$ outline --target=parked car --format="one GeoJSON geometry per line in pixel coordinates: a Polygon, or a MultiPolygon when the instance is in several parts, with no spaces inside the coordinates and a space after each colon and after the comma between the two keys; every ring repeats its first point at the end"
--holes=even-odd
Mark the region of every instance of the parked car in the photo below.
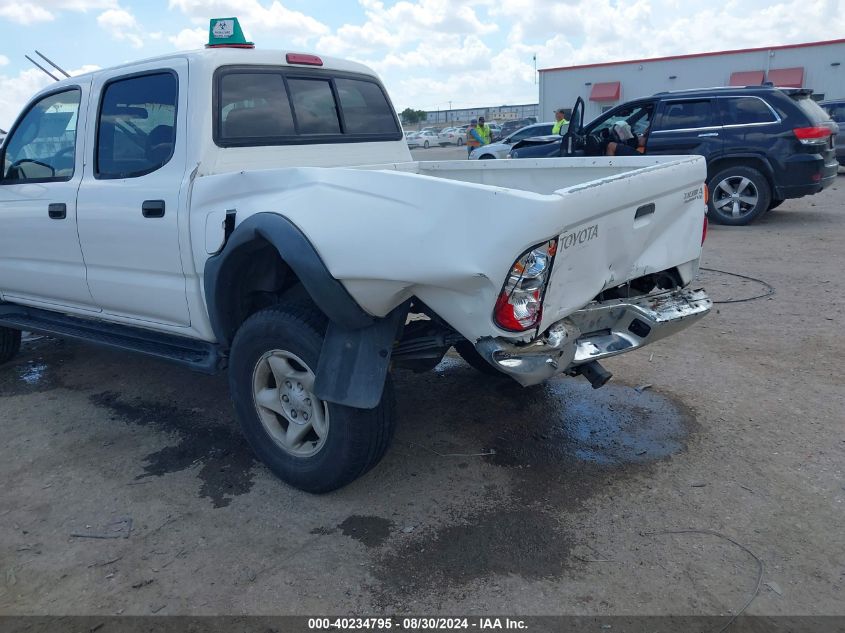
{"type": "Polygon", "coordinates": [[[406,136],[408,148],[417,148],[421,147],[427,149],[432,146],[439,144],[438,135],[432,131],[423,130],[412,135],[406,136]]]}
{"type": "Polygon", "coordinates": [[[695,154],[704,156],[708,164],[709,216],[715,222],[732,225],[746,225],[765,212],[778,206],[783,200],[817,193],[834,182],[838,169],[833,137],[838,128],[825,111],[811,98],[812,89],[762,87],[733,87],[667,92],[619,105],[583,127],[574,128],[571,142],[567,136],[549,143],[539,143],[529,140],[513,146],[510,155],[515,158],[560,156],[570,141],[575,154],[602,155],[611,137],[612,126],[619,121],[627,122],[634,134],[647,136],[645,151],[648,155],[671,154],[695,154]]]}
{"type": "Polygon", "coordinates": [[[493,121],[487,121],[487,124],[491,131],[491,140],[495,141],[502,138],[503,136],[502,132],[501,127],[497,122],[493,121]]]}
{"type": "Polygon", "coordinates": [[[693,285],[703,242],[705,162],[699,157],[638,158],[621,167],[604,158],[585,170],[566,161],[414,162],[387,93],[373,70],[356,62],[278,51],[220,46],[148,59],[62,79],[33,95],[11,129],[0,156],[0,364],[11,360],[20,349],[22,329],[149,355],[209,374],[226,370],[236,418],[255,453],[280,479],[309,492],[326,492],[352,482],[377,464],[388,448],[396,423],[390,367],[433,369],[453,346],[477,369],[531,386],[557,374],[582,375],[597,389],[611,377],[599,363],[679,332],[708,313],[712,302],[693,285]]]}
{"type": "Polygon", "coordinates": [[[438,142],[441,146],[454,145],[461,146],[465,144],[466,140],[466,132],[465,128],[455,127],[451,127],[443,130],[438,134],[438,142]]]}
{"type": "Polygon", "coordinates": [[[479,159],[481,160],[506,158],[508,153],[513,145],[519,141],[530,137],[550,135],[552,130],[553,122],[530,125],[518,130],[500,141],[479,147],[473,150],[469,157],[471,159],[479,159]]]}
{"type": "Polygon", "coordinates": [[[527,118],[507,121],[502,125],[501,130],[502,137],[507,136],[520,129],[533,124],[537,123],[536,118],[531,117],[535,120],[531,120],[527,118]]]}
{"type": "Polygon", "coordinates": [[[845,100],[831,100],[829,101],[824,101],[819,104],[829,115],[833,121],[837,123],[838,129],[835,139],[835,146],[836,156],[840,166],[845,167],[845,100]]]}

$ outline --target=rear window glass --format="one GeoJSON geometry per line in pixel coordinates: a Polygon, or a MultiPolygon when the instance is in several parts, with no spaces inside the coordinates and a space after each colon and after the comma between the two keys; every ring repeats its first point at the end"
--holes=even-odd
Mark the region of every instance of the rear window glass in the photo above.
{"type": "Polygon", "coordinates": [[[296,134],[286,90],[281,75],[268,73],[238,73],[225,75],[221,79],[221,93],[220,114],[222,136],[229,138],[258,138],[268,136],[279,136],[296,134]]]}
{"type": "Polygon", "coordinates": [[[287,75],[283,71],[272,69],[244,69],[223,69],[218,74],[216,105],[215,140],[220,145],[263,145],[331,142],[356,141],[401,139],[402,135],[392,108],[382,89],[376,82],[348,77],[287,75]]]}
{"type": "Polygon", "coordinates": [[[336,105],[330,82],[325,80],[299,79],[289,79],[291,98],[297,119],[297,126],[299,134],[340,134],[340,124],[336,105]]]}
{"type": "Polygon", "coordinates": [[[793,100],[801,110],[809,119],[812,124],[818,124],[830,120],[830,118],[825,110],[809,97],[802,95],[803,96],[793,97],[793,100]]]}
{"type": "Polygon", "coordinates": [[[665,103],[658,130],[672,130],[707,127],[717,125],[714,115],[711,100],[691,100],[687,101],[670,101],[665,103]]]}
{"type": "Polygon", "coordinates": [[[721,112],[723,125],[743,125],[759,123],[772,123],[777,121],[776,117],[766,103],[761,99],[754,97],[726,97],[718,100],[721,112]]]}
{"type": "Polygon", "coordinates": [[[345,121],[347,133],[354,134],[381,133],[397,133],[398,129],[392,109],[380,87],[374,83],[366,81],[352,79],[338,78],[335,82],[341,107],[345,121]]]}

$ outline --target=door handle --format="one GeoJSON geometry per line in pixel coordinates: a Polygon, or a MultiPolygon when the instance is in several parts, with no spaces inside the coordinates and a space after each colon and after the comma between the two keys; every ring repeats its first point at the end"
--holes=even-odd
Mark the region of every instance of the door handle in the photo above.
{"type": "Polygon", "coordinates": [[[698,138],[705,137],[716,137],[719,135],[718,132],[713,132],[709,133],[704,133],[698,134],[698,138]]]}
{"type": "Polygon", "coordinates": [[[48,205],[48,214],[50,219],[65,219],[67,210],[65,203],[52,203],[48,205]]]}
{"type": "Polygon", "coordinates": [[[147,200],[142,203],[142,213],[145,218],[160,218],[165,216],[165,200],[147,200]]]}
{"type": "Polygon", "coordinates": [[[637,208],[635,215],[635,220],[648,215],[655,213],[656,208],[654,203],[648,203],[637,208]]]}

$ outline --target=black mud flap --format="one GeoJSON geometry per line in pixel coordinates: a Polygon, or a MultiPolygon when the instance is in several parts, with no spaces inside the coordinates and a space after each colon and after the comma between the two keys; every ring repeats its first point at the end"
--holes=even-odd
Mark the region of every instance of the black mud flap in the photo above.
{"type": "Polygon", "coordinates": [[[356,408],[369,409],[376,407],[381,400],[394,342],[407,317],[410,302],[406,302],[368,327],[351,330],[331,321],[326,332],[317,369],[314,394],[322,400],[356,408]]]}

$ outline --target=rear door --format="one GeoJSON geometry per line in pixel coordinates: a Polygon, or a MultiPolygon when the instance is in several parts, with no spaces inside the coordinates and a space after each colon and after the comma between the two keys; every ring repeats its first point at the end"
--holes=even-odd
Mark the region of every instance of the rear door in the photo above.
{"type": "Polygon", "coordinates": [[[701,155],[707,158],[720,154],[723,147],[723,131],[719,114],[713,98],[697,98],[669,99],[660,102],[654,124],[648,136],[646,150],[647,154],[684,155],[701,155]]]}
{"type": "Polygon", "coordinates": [[[166,68],[152,62],[131,69],[117,69],[99,75],[92,88],[92,124],[88,134],[89,146],[85,177],[79,191],[79,237],[86,264],[91,294],[104,313],[129,319],[175,326],[190,325],[186,293],[186,282],[180,254],[179,225],[180,205],[185,203],[181,192],[187,190],[186,163],[186,136],[188,71],[187,60],[169,60],[166,68]]]}

